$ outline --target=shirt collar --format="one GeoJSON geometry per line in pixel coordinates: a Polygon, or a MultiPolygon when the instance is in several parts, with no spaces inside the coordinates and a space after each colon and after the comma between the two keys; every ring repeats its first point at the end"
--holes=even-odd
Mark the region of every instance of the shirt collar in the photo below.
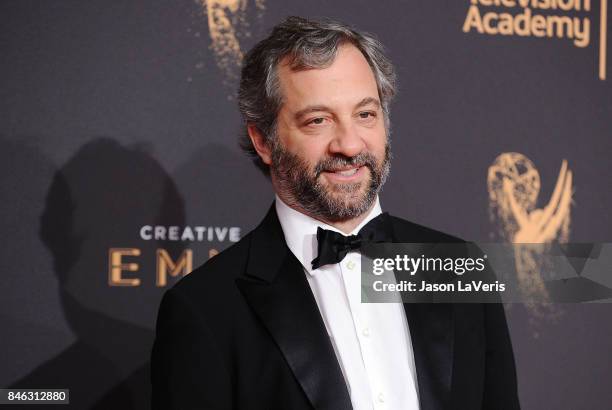
{"type": "MultiPolygon", "coordinates": [[[[316,235],[318,227],[334,231],[346,235],[338,229],[297,211],[286,204],[276,195],[275,202],[275,207],[284,235],[288,247],[300,262],[308,273],[312,275],[321,270],[325,270],[330,268],[334,265],[325,265],[313,271],[311,261],[316,257],[317,251],[317,244],[316,235]]],[[[374,218],[382,213],[378,195],[374,205],[366,217],[349,235],[357,234],[361,228],[374,218]]]]}

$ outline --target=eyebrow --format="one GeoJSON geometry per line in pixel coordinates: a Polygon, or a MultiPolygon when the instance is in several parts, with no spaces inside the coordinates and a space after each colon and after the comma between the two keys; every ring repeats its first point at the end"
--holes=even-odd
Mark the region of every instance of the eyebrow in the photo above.
{"type": "Polygon", "coordinates": [[[378,99],[373,97],[367,97],[363,99],[356,105],[355,109],[356,108],[361,108],[367,105],[373,104],[376,108],[380,108],[381,105],[378,99]]]}
{"type": "MultiPolygon", "coordinates": [[[[304,108],[296,112],[294,117],[297,121],[309,113],[324,111],[329,112],[333,110],[329,107],[324,105],[316,104],[318,105],[311,105],[304,108]]],[[[378,99],[373,97],[366,97],[356,104],[355,109],[361,108],[367,105],[371,104],[375,106],[376,108],[380,108],[381,105],[378,99]]]]}

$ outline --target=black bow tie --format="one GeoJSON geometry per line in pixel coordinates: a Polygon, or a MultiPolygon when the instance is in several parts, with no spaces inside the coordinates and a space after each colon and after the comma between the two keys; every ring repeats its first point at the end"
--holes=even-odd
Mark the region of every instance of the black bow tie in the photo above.
{"type": "Polygon", "coordinates": [[[312,268],[315,269],[325,265],[338,263],[343,260],[346,255],[349,251],[359,249],[364,243],[373,243],[388,242],[392,241],[392,231],[389,218],[387,213],[382,213],[370,221],[359,231],[357,235],[345,236],[337,232],[318,227],[317,232],[318,251],[317,256],[312,262],[312,268]]]}

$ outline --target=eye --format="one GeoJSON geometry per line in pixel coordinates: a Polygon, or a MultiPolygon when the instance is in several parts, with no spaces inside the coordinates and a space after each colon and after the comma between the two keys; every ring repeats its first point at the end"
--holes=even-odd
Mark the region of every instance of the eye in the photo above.
{"type": "Polygon", "coordinates": [[[371,119],[377,116],[376,115],[374,112],[368,111],[363,111],[365,112],[360,112],[358,115],[360,119],[371,119]]]}
{"type": "Polygon", "coordinates": [[[316,125],[320,125],[324,123],[325,119],[326,118],[320,117],[318,117],[308,121],[307,124],[308,125],[312,124],[316,125]]]}

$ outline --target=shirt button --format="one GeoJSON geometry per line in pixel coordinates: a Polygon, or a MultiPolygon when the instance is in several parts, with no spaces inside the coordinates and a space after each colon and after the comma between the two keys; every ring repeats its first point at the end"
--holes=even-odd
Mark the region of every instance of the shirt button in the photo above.
{"type": "Polygon", "coordinates": [[[363,336],[368,337],[370,336],[370,331],[368,327],[364,327],[366,328],[363,328],[362,333],[363,336]]]}
{"type": "Polygon", "coordinates": [[[347,265],[346,265],[349,270],[353,270],[355,266],[355,263],[351,260],[349,261],[348,261],[347,265]]]}
{"type": "Polygon", "coordinates": [[[381,393],[379,393],[377,399],[379,403],[384,403],[384,395],[381,391],[381,393]]]}

